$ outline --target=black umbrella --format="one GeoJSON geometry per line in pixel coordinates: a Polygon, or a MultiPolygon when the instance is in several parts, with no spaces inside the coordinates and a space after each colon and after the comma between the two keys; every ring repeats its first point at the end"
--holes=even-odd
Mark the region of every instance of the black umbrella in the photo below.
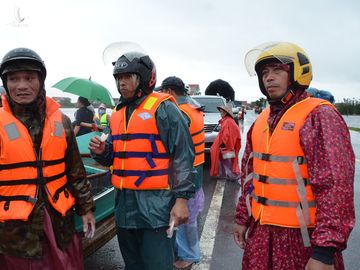
{"type": "Polygon", "coordinates": [[[221,79],[217,79],[209,84],[205,91],[205,95],[219,95],[224,97],[227,101],[232,100],[230,101],[234,101],[235,93],[234,89],[233,89],[229,83],[221,79]]]}

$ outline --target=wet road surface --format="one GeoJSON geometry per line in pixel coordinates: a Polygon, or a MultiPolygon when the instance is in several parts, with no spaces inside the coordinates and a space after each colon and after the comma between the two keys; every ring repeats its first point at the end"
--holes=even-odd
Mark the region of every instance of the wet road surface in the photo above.
{"type": "MultiPolygon", "coordinates": [[[[199,230],[201,246],[206,255],[206,259],[199,264],[192,267],[192,269],[217,270],[230,270],[241,269],[242,251],[235,245],[232,234],[235,205],[238,196],[239,184],[234,182],[213,179],[209,177],[209,165],[211,160],[207,157],[204,169],[204,183],[203,187],[205,195],[205,209],[199,217],[199,230]],[[204,231],[204,225],[207,229],[204,231]],[[222,183],[217,182],[222,181],[222,183]]],[[[85,260],[85,270],[117,270],[124,269],[124,263],[118,245],[116,237],[115,237],[100,249],[85,260]]],[[[344,251],[345,269],[350,270],[356,270],[360,269],[359,251],[360,249],[360,227],[358,221],[350,237],[348,244],[348,248],[344,251]]],[[[356,165],[355,188],[355,202],[356,216],[360,217],[360,133],[351,131],[352,144],[357,158],[356,165]]],[[[244,148],[246,133],[256,116],[252,111],[248,111],[242,129],[242,151],[244,148]]]]}

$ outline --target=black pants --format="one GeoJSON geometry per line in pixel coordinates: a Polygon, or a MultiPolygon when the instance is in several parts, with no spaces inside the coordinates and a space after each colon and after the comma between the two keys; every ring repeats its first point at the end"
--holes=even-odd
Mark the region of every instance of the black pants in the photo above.
{"type": "Polygon", "coordinates": [[[166,232],[167,228],[151,229],[125,229],[117,227],[117,236],[121,252],[125,262],[125,270],[173,270],[174,255],[175,233],[171,239],[167,238],[166,232]]]}

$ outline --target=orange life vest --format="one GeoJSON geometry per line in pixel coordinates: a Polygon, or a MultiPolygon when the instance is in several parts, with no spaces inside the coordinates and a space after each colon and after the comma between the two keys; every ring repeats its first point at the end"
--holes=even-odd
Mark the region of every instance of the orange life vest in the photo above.
{"type": "Polygon", "coordinates": [[[112,132],[113,152],[114,159],[113,164],[112,184],[119,189],[149,190],[158,189],[169,189],[168,179],[170,158],[161,140],[156,124],[155,114],[159,105],[166,100],[175,101],[170,95],[159,93],[151,93],[145,99],[134,111],[130,117],[128,124],[126,122],[126,107],[121,108],[120,110],[112,114],[110,121],[110,127],[112,132]]]}
{"type": "Polygon", "coordinates": [[[0,221],[3,222],[7,220],[27,220],[35,205],[41,185],[46,191],[50,204],[60,213],[64,216],[69,209],[73,206],[75,201],[67,186],[67,182],[64,158],[67,146],[65,131],[62,124],[62,113],[57,109],[61,106],[48,97],[46,101],[46,116],[43,131],[43,135],[39,153],[36,153],[30,136],[27,129],[18,119],[13,116],[6,98],[2,99],[4,107],[0,109],[0,139],[1,143],[0,166],[0,221]]]}
{"type": "MultiPolygon", "coordinates": [[[[320,99],[312,98],[308,98],[297,103],[287,110],[280,120],[272,134],[270,134],[267,120],[270,112],[269,108],[265,109],[259,116],[254,125],[252,133],[253,159],[253,173],[252,175],[253,185],[251,193],[252,200],[251,213],[255,220],[259,220],[261,224],[268,224],[277,226],[299,228],[314,227],[316,208],[314,197],[311,188],[305,156],[300,144],[300,139],[299,132],[310,112],[319,105],[331,105],[330,103],[320,99]]],[[[306,234],[303,230],[302,233],[306,234]]]]}
{"type": "Polygon", "coordinates": [[[204,120],[204,116],[203,112],[196,109],[191,106],[192,105],[186,104],[180,104],[179,106],[180,110],[186,114],[189,117],[190,121],[190,125],[189,129],[195,149],[195,154],[194,167],[199,165],[205,162],[205,156],[204,152],[205,146],[204,120]]]}

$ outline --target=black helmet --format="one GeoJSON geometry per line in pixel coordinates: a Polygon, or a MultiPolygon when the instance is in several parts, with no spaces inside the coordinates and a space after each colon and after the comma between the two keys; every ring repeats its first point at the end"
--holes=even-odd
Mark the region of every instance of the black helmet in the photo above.
{"type": "Polygon", "coordinates": [[[155,87],[156,81],[156,69],[155,65],[148,55],[140,52],[127,52],[121,56],[114,64],[113,74],[116,79],[117,75],[125,73],[133,73],[139,75],[140,79],[140,89],[146,93],[151,93],[155,87]]]}
{"type": "Polygon", "coordinates": [[[34,51],[30,49],[26,48],[16,48],[8,52],[3,58],[0,65],[0,75],[3,81],[5,80],[5,75],[9,72],[27,70],[31,70],[38,71],[41,75],[43,82],[46,77],[46,68],[44,63],[40,56],[34,51]]]}
{"type": "Polygon", "coordinates": [[[161,85],[161,89],[165,89],[169,88],[173,89],[176,93],[181,94],[185,94],[186,92],[185,85],[183,81],[179,78],[175,76],[170,76],[172,77],[166,77],[168,78],[164,79],[161,85]]]}

